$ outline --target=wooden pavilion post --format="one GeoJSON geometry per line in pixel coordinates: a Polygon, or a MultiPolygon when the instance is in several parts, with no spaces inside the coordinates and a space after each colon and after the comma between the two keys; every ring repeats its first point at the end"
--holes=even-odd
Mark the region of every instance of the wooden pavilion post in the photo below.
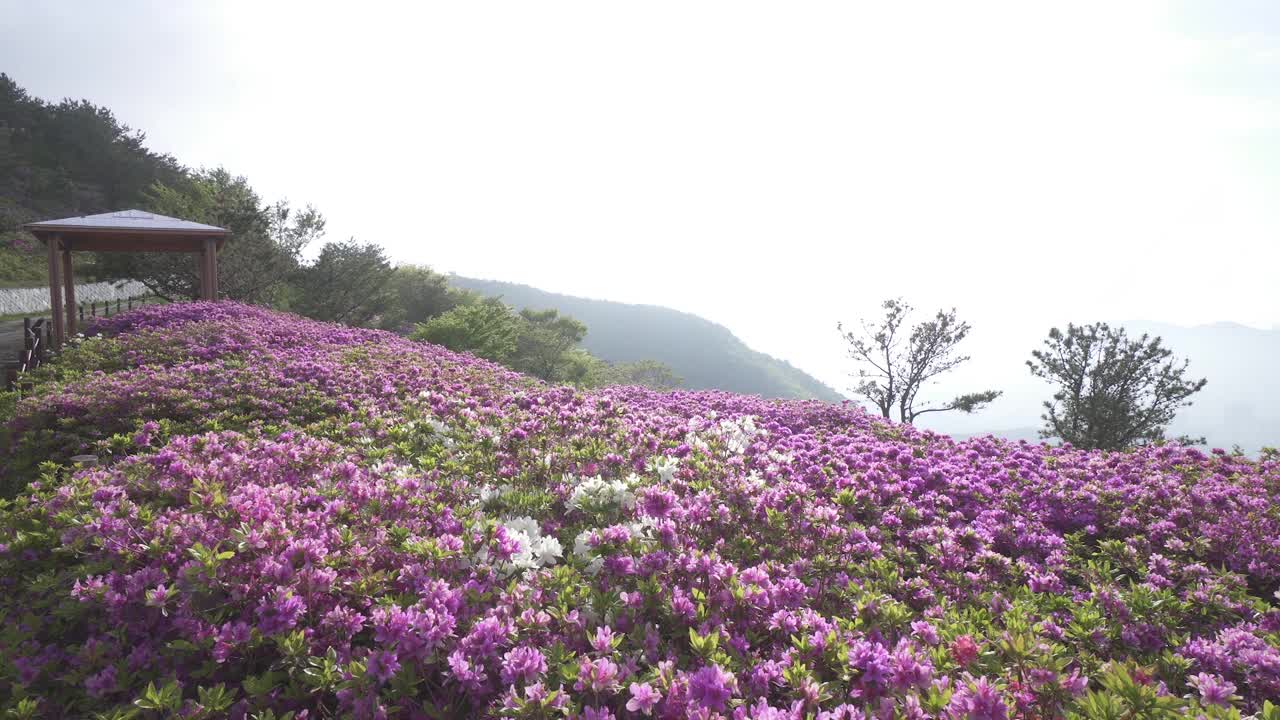
{"type": "Polygon", "coordinates": [[[63,304],[62,289],[60,285],[60,263],[59,252],[61,248],[61,234],[54,233],[47,238],[48,266],[52,317],[54,330],[54,347],[60,349],[65,338],[65,329],[63,313],[63,304]]]}
{"type": "Polygon", "coordinates": [[[204,252],[202,243],[199,251],[195,254],[199,286],[199,298],[207,301],[209,284],[207,268],[207,263],[204,252]]]}
{"type": "Polygon", "coordinates": [[[77,320],[76,316],[77,308],[72,260],[72,241],[68,239],[62,239],[62,277],[65,289],[65,331],[68,336],[74,336],[77,332],[77,320]]]}
{"type": "Polygon", "coordinates": [[[218,296],[217,254],[216,238],[209,237],[203,240],[203,251],[202,256],[205,267],[205,275],[207,279],[206,290],[206,300],[216,301],[218,296]]]}

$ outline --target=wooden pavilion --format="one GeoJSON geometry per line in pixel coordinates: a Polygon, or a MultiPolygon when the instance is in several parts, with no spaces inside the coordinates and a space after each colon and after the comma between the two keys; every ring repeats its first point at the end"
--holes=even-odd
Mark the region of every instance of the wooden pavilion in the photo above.
{"type": "Polygon", "coordinates": [[[111,252],[179,252],[196,254],[202,299],[217,300],[217,255],[230,231],[223,228],[137,210],[127,210],[117,212],[36,222],[23,226],[47,246],[49,281],[55,347],[60,347],[68,334],[75,334],[77,318],[74,279],[72,275],[72,251],[111,252]]]}

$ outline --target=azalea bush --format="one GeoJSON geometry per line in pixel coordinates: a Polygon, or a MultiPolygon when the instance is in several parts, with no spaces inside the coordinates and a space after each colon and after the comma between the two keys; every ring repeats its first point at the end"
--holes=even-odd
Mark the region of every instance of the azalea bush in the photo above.
{"type": "Polygon", "coordinates": [[[958,441],[869,416],[856,408],[705,392],[659,393],[625,386],[586,393],[539,383],[487,362],[386,333],[334,326],[232,303],[151,306],[106,320],[34,376],[35,389],[7,404],[0,509],[0,709],[17,718],[449,718],[716,718],[1280,718],[1271,701],[1280,693],[1280,458],[1251,459],[1170,445],[1128,453],[1087,452],[989,439],[958,441]],[[80,453],[97,455],[97,466],[70,462],[80,453]]]}

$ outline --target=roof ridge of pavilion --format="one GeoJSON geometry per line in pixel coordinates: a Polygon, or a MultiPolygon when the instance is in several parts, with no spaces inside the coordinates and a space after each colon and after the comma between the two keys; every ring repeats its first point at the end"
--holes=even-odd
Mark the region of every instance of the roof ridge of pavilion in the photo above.
{"type": "Polygon", "coordinates": [[[133,208],[89,215],[85,215],[27,223],[22,227],[33,232],[45,232],[58,231],[68,232],[100,230],[123,232],[131,231],[211,234],[229,234],[229,229],[168,216],[158,213],[133,208]]]}

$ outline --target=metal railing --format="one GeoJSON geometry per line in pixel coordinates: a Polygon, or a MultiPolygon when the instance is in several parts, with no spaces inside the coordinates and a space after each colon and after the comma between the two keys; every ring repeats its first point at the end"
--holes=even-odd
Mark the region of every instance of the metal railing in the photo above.
{"type": "Polygon", "coordinates": [[[17,365],[7,369],[5,386],[10,389],[17,387],[21,375],[37,368],[46,361],[48,349],[52,341],[52,332],[51,323],[43,318],[38,319],[24,318],[22,333],[23,347],[18,352],[18,360],[17,365]]]}

